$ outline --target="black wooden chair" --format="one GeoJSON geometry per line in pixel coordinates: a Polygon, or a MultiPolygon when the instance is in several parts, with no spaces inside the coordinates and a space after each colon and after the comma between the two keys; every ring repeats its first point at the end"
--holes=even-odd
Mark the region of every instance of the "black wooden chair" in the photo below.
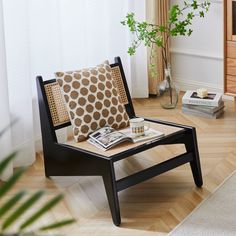
{"type": "MultiPolygon", "coordinates": [[[[67,112],[60,93],[60,89],[55,79],[44,81],[41,76],[37,76],[37,81],[38,99],[39,105],[44,157],[45,173],[46,177],[55,176],[102,176],[114,224],[118,226],[121,222],[118,196],[118,192],[134,185],[161,174],[186,163],[190,163],[191,168],[194,180],[197,187],[201,187],[203,183],[202,178],[196,134],[195,128],[159,120],[144,119],[165,133],[164,137],[158,140],[152,140],[147,142],[143,142],[139,144],[127,144],[110,151],[104,152],[100,151],[86,142],[76,143],[71,142],[67,143],[59,143],[55,131],[71,125],[69,119],[67,112]],[[121,179],[117,180],[115,176],[114,163],[122,159],[160,145],[168,145],[171,144],[185,144],[186,149],[186,153],[180,155],[168,160],[121,179]]],[[[119,57],[115,57],[115,63],[111,65],[113,76],[118,86],[118,90],[130,118],[136,117],[132,103],[121,61],[119,57]]]]}

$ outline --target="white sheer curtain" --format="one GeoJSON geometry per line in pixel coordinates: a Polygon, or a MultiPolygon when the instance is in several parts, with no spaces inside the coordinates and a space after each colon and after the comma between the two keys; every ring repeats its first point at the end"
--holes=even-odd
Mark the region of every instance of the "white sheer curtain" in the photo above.
{"type": "Polygon", "coordinates": [[[25,12],[21,12],[22,19],[18,18],[13,20],[14,11],[7,17],[9,12],[7,8],[5,9],[4,3],[0,0],[0,109],[0,130],[7,126],[11,121],[17,118],[18,122],[10,128],[4,136],[0,138],[0,158],[2,158],[13,150],[15,149],[19,150],[19,154],[12,164],[7,170],[3,176],[4,179],[11,175],[13,166],[22,166],[31,164],[34,160],[35,156],[33,129],[32,102],[32,92],[31,88],[33,81],[29,73],[29,60],[27,48],[28,41],[24,34],[27,29],[23,21],[25,12]],[[7,28],[5,23],[9,24],[10,28],[7,28]],[[17,25],[12,24],[17,21],[17,25]]]}
{"type": "MultiPolygon", "coordinates": [[[[19,120],[4,137],[0,139],[0,159],[14,148],[21,150],[16,160],[8,170],[6,175],[11,174],[13,166],[28,165],[34,161],[35,155],[35,143],[40,144],[40,130],[37,106],[37,96],[35,82],[35,75],[41,74],[46,80],[54,77],[53,73],[58,70],[72,70],[86,66],[95,65],[109,59],[112,63],[114,56],[121,56],[130,89],[133,97],[148,97],[147,62],[146,48],[140,47],[134,57],[130,58],[127,53],[131,35],[125,27],[120,24],[128,12],[132,11],[141,19],[145,19],[145,0],[136,0],[132,1],[122,0],[22,0],[0,0],[0,109],[0,130],[14,118],[19,118],[19,120]]],[[[41,145],[36,145],[37,150],[41,145]]]]}

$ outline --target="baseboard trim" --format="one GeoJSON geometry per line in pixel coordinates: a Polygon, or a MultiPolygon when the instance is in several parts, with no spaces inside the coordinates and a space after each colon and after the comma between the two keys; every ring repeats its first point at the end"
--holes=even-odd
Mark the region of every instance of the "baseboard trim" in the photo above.
{"type": "Polygon", "coordinates": [[[214,54],[202,51],[194,50],[189,50],[189,49],[187,50],[183,49],[171,48],[170,52],[173,54],[177,54],[191,57],[198,57],[207,59],[223,61],[223,56],[218,54],[214,54]]]}
{"type": "MultiPolygon", "coordinates": [[[[191,80],[185,80],[177,78],[174,78],[175,83],[176,81],[177,88],[181,91],[191,90],[195,90],[199,88],[206,88],[208,91],[213,92],[224,93],[224,91],[223,86],[217,85],[211,83],[207,83],[191,80]]],[[[223,97],[225,100],[229,100],[233,101],[235,99],[231,96],[227,95],[223,95],[223,97]]]]}
{"type": "Polygon", "coordinates": [[[199,88],[206,88],[208,91],[217,92],[223,93],[223,86],[212,84],[214,83],[209,83],[201,82],[193,80],[188,80],[190,79],[185,80],[185,79],[174,78],[175,81],[178,87],[182,90],[195,90],[199,88]]]}

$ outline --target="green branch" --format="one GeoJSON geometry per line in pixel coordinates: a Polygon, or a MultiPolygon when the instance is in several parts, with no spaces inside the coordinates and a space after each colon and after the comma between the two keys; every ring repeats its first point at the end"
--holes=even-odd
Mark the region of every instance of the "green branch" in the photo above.
{"type": "Polygon", "coordinates": [[[168,58],[168,54],[167,49],[168,41],[170,37],[181,36],[189,36],[193,33],[193,29],[191,27],[193,20],[197,17],[205,17],[205,15],[209,10],[210,4],[209,0],[205,0],[204,2],[199,2],[196,0],[188,0],[183,2],[183,6],[182,8],[178,5],[174,5],[169,9],[167,24],[165,25],[158,25],[150,23],[144,21],[140,22],[135,19],[135,13],[128,13],[124,21],[120,22],[125,26],[127,26],[131,33],[135,35],[135,38],[132,43],[128,50],[129,55],[134,55],[137,49],[141,43],[148,47],[153,48],[152,45],[155,45],[162,48],[162,57],[165,63],[166,69],[169,63],[168,58]],[[165,37],[161,36],[164,32],[165,37]]]}

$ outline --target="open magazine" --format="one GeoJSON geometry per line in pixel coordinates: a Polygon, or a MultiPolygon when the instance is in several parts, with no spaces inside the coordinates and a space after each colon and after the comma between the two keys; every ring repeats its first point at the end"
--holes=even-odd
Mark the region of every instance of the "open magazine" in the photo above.
{"type": "Polygon", "coordinates": [[[108,126],[106,126],[90,134],[89,137],[88,142],[101,149],[105,151],[116,145],[121,143],[125,141],[129,141],[134,143],[144,141],[151,139],[156,139],[160,138],[164,136],[164,133],[161,132],[150,128],[146,130],[144,135],[137,137],[132,137],[132,135],[130,131],[130,128],[123,129],[118,131],[108,126]]]}

